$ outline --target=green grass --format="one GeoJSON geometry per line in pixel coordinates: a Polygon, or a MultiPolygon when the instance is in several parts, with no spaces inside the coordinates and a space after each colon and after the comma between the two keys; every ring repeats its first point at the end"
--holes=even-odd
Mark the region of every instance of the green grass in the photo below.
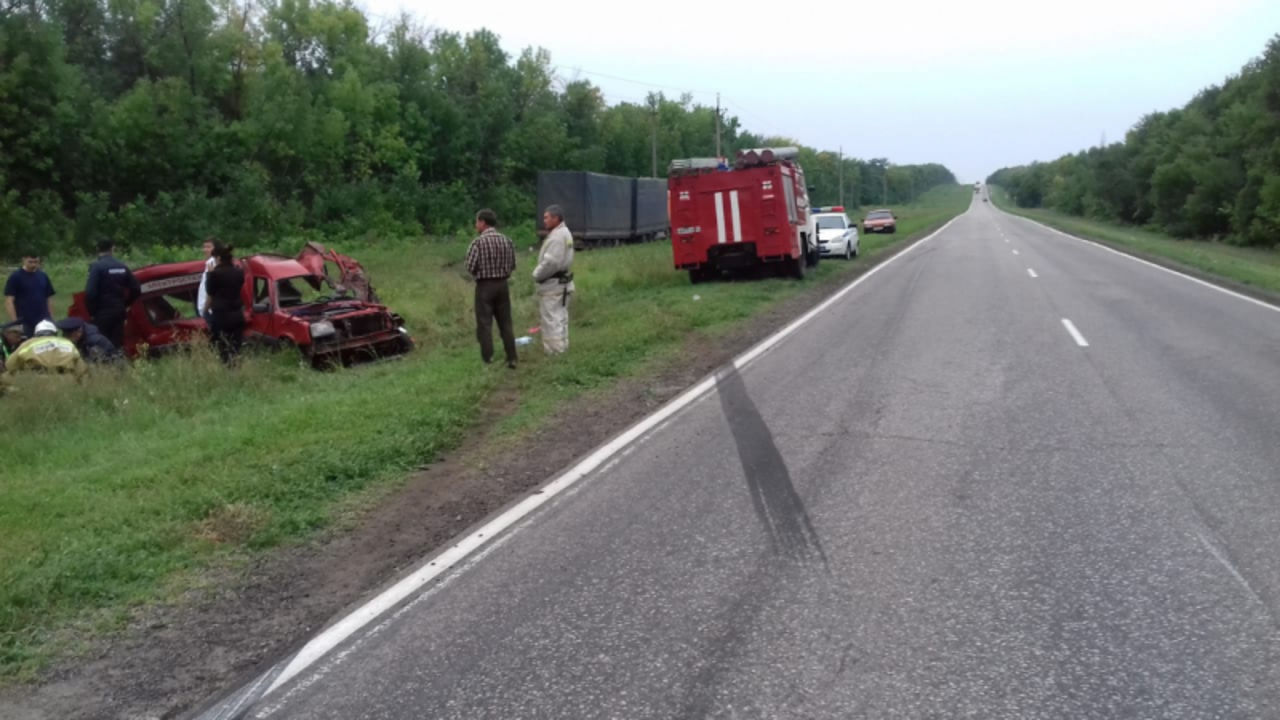
{"type": "Polygon", "coordinates": [[[1231,282],[1260,289],[1267,292],[1280,294],[1280,251],[1248,248],[1207,241],[1181,240],[1149,230],[1077,217],[1046,209],[1029,209],[1015,207],[1005,191],[998,187],[990,187],[991,200],[1002,210],[1029,218],[1071,234],[1097,241],[1157,262],[1202,273],[1231,282]]]}
{"type": "MultiPolygon", "coordinates": [[[[579,253],[575,267],[578,290],[572,312],[572,351],[565,357],[547,360],[535,346],[525,349],[519,372],[480,365],[470,311],[471,287],[460,269],[466,240],[447,241],[401,241],[346,249],[362,260],[387,304],[403,314],[421,349],[399,360],[324,373],[305,369],[292,354],[249,356],[239,368],[225,371],[207,349],[94,374],[81,386],[59,377],[18,376],[14,391],[1,398],[6,436],[0,453],[0,612],[0,678],[29,679],[54,657],[76,650],[79,641],[126,622],[131,609],[199,581],[201,570],[306,537],[368,498],[391,492],[410,470],[458,444],[491,393],[512,384],[521,398],[497,429],[512,439],[581,395],[674,358],[693,332],[718,336],[778,302],[817,285],[837,283],[867,261],[827,261],[804,283],[783,279],[690,286],[686,275],[672,270],[669,244],[659,243],[579,253]]],[[[864,257],[874,257],[963,211],[970,200],[967,187],[938,188],[899,211],[901,232],[864,238],[864,257]]],[[[513,291],[518,333],[537,323],[530,272],[532,235],[527,229],[517,234],[521,252],[513,291]]],[[[84,259],[48,263],[63,306],[83,279],[84,259]]]]}

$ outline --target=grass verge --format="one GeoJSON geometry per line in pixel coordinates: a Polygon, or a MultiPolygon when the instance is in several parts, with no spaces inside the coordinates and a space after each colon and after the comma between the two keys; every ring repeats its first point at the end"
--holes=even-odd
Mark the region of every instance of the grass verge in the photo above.
{"type": "MultiPolygon", "coordinates": [[[[693,333],[724,333],[785,298],[845,279],[868,261],[826,261],[804,283],[783,279],[690,286],[686,275],[671,269],[670,246],[660,243],[580,253],[574,267],[579,291],[572,310],[572,351],[554,361],[527,347],[518,372],[479,363],[471,317],[471,288],[460,266],[467,242],[403,241],[345,249],[363,261],[387,304],[404,315],[422,349],[402,359],[327,373],[310,371],[286,354],[251,356],[236,370],[225,371],[207,349],[96,374],[79,386],[59,377],[20,377],[13,392],[1,399],[7,437],[0,455],[0,614],[0,679],[30,679],[53,658],[74,652],[79,642],[126,623],[131,610],[197,580],[202,569],[299,539],[332,522],[362,494],[379,495],[420,465],[459,443],[492,393],[516,387],[520,401],[504,418],[499,431],[513,438],[585,393],[673,358],[693,333]]],[[[963,212],[971,198],[967,187],[933,189],[914,204],[899,208],[900,233],[863,239],[863,258],[874,258],[963,212]]],[[[513,292],[518,332],[535,324],[530,232],[517,233],[521,252],[513,292]]],[[[48,268],[67,305],[72,289],[83,282],[84,261],[51,262],[48,268]]]]}
{"type": "Polygon", "coordinates": [[[998,187],[990,187],[990,198],[1001,210],[1028,218],[1071,234],[1098,242],[1159,264],[1229,286],[1248,291],[1274,301],[1280,298],[1280,251],[1241,247],[1206,241],[1182,240],[1148,230],[1072,216],[1046,209],[1031,209],[1015,207],[1005,191],[998,187]]]}

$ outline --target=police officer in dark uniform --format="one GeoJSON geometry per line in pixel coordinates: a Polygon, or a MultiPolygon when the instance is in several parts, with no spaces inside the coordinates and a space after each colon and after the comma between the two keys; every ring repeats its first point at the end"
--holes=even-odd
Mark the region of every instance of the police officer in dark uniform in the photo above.
{"type": "Polygon", "coordinates": [[[56,327],[62,332],[64,337],[72,341],[84,360],[90,364],[107,364],[116,362],[122,359],[122,354],[93,324],[89,323],[78,317],[67,317],[55,323],[56,327]]]}
{"type": "Polygon", "coordinates": [[[125,314],[127,308],[140,294],[140,284],[127,266],[111,255],[115,245],[110,239],[103,239],[98,242],[98,259],[90,265],[85,294],[86,305],[94,323],[112,344],[117,348],[123,347],[125,314]]]}
{"type": "Polygon", "coordinates": [[[23,325],[22,321],[14,321],[0,327],[0,363],[6,362],[8,358],[20,346],[25,338],[23,325]]]}

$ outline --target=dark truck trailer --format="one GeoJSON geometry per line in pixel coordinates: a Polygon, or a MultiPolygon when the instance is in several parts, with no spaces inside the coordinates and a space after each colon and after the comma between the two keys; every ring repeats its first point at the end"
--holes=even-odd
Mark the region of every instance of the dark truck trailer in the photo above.
{"type": "Polygon", "coordinates": [[[632,238],[639,240],[651,240],[665,235],[669,229],[667,180],[658,178],[634,178],[633,183],[633,207],[632,238]]]}
{"type": "Polygon", "coordinates": [[[563,209],[565,222],[576,240],[583,246],[596,247],[656,238],[667,231],[666,182],[660,179],[640,179],[580,171],[543,171],[538,174],[537,192],[538,232],[540,237],[545,236],[541,215],[547,206],[557,204],[563,209]]]}

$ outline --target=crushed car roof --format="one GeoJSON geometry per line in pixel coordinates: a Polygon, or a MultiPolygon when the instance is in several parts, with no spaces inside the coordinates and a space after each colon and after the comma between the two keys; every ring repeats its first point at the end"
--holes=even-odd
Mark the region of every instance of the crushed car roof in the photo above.
{"type": "MultiPolygon", "coordinates": [[[[254,274],[276,279],[288,278],[303,275],[313,276],[317,274],[296,259],[280,255],[264,254],[256,254],[236,260],[236,264],[242,266],[249,265],[254,274]]],[[[135,277],[144,285],[160,280],[191,277],[194,281],[198,281],[198,276],[204,272],[205,260],[195,260],[144,266],[134,271],[135,277]]],[[[149,291],[144,287],[143,292],[149,291]]]]}

